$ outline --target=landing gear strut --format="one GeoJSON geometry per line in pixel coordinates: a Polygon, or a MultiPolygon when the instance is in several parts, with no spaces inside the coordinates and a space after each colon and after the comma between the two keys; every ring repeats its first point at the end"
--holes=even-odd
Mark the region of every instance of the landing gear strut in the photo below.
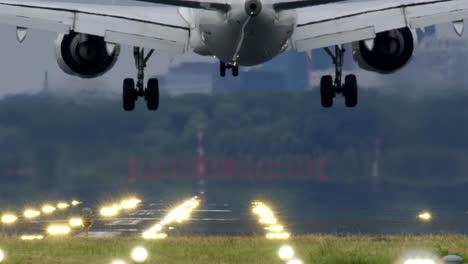
{"type": "Polygon", "coordinates": [[[148,80],[147,86],[145,90],[144,83],[144,71],[146,67],[147,62],[153,54],[155,50],[151,50],[145,56],[145,52],[143,48],[134,47],[134,54],[135,64],[138,71],[137,80],[136,86],[134,80],[130,78],[125,79],[123,83],[123,92],[122,96],[123,100],[123,107],[125,111],[133,111],[135,108],[135,104],[138,98],[143,96],[146,101],[148,110],[154,111],[158,109],[159,103],[159,86],[158,79],[154,78],[148,80]]]}
{"type": "Polygon", "coordinates": [[[239,67],[231,64],[227,64],[221,61],[220,62],[220,76],[225,77],[226,75],[226,71],[227,69],[231,69],[232,71],[232,75],[236,77],[237,76],[239,75],[239,67]]]}
{"type": "Polygon", "coordinates": [[[335,79],[330,75],[322,76],[320,86],[321,99],[321,103],[323,107],[328,108],[333,106],[333,101],[337,94],[342,94],[345,98],[345,105],[348,107],[356,107],[358,100],[358,90],[357,79],[355,75],[346,75],[344,85],[342,83],[342,75],[343,59],[345,50],[340,44],[335,47],[335,54],[333,54],[329,48],[325,48],[325,51],[329,54],[332,59],[335,66],[335,79]]]}

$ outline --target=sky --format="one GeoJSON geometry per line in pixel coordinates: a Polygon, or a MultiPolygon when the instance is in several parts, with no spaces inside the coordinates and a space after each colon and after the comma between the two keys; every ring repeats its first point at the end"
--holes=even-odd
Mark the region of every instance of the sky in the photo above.
{"type": "MultiPolygon", "coordinates": [[[[58,87],[72,91],[86,90],[90,87],[104,89],[119,95],[123,79],[137,76],[130,47],[123,47],[119,59],[113,69],[101,77],[89,80],[67,75],[61,71],[56,62],[54,51],[54,42],[57,37],[56,33],[34,30],[30,30],[25,41],[20,45],[16,39],[15,27],[11,26],[0,25],[0,32],[2,36],[2,46],[0,54],[2,69],[0,77],[2,84],[0,91],[0,96],[21,93],[34,93],[41,90],[45,71],[49,72],[49,82],[52,87],[58,87]]],[[[202,57],[192,53],[173,57],[163,53],[158,53],[148,62],[147,75],[167,73],[172,65],[178,64],[188,61],[206,61],[216,63],[212,57],[202,57]]],[[[427,68],[422,68],[415,63],[411,64],[396,76],[384,76],[359,70],[360,82],[375,85],[396,81],[406,80],[422,74],[427,75],[427,68]]],[[[82,3],[95,3],[135,5],[146,5],[144,3],[122,0],[78,0],[82,3]]],[[[443,39],[457,38],[450,25],[443,25],[438,27],[438,38],[443,39]]],[[[432,72],[439,75],[437,81],[442,84],[448,77],[437,72],[432,72]]],[[[462,50],[449,49],[446,53],[455,55],[462,50]]],[[[428,78],[429,84],[433,84],[435,80],[428,78]]],[[[317,72],[317,81],[323,72],[317,72]]],[[[417,49],[415,62],[418,62],[417,53],[417,49]]],[[[425,78],[417,82],[428,80],[425,78]]]]}

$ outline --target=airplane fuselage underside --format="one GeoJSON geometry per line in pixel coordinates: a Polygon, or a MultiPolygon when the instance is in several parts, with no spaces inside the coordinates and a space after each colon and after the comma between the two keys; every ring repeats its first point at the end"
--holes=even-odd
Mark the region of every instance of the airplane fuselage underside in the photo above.
{"type": "Polygon", "coordinates": [[[243,5],[235,6],[227,14],[220,14],[215,12],[203,11],[199,14],[199,34],[203,43],[212,55],[217,57],[221,61],[234,65],[247,66],[257,65],[270,60],[286,49],[295,25],[295,14],[291,12],[276,13],[273,8],[263,7],[261,12],[257,15],[253,16],[248,15],[245,10],[243,5]]]}

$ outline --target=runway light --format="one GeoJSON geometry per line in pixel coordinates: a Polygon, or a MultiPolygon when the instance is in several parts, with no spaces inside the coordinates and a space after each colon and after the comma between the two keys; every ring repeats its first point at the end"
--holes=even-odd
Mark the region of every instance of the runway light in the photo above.
{"type": "Polygon", "coordinates": [[[274,218],[263,218],[259,219],[259,222],[262,224],[276,224],[277,222],[278,221],[274,218]]]}
{"type": "Polygon", "coordinates": [[[77,205],[81,204],[81,202],[76,200],[73,200],[71,203],[72,206],[77,206],[77,205]]]}
{"type": "Polygon", "coordinates": [[[36,210],[28,209],[26,210],[25,210],[23,215],[25,216],[23,217],[30,219],[38,217],[40,214],[40,212],[36,210]]]}
{"type": "Polygon", "coordinates": [[[105,207],[100,210],[101,217],[102,216],[107,217],[114,216],[118,214],[118,210],[113,207],[105,207]]]}
{"type": "Polygon", "coordinates": [[[80,218],[71,218],[69,221],[69,225],[72,227],[82,227],[83,225],[83,220],[80,218]]]}
{"type": "Polygon", "coordinates": [[[407,251],[394,263],[397,264],[439,264],[443,263],[437,254],[434,253],[430,251],[422,249],[415,249],[407,251]]]}
{"type": "Polygon", "coordinates": [[[67,209],[70,205],[67,203],[61,202],[57,204],[57,208],[62,210],[67,209]]]}
{"type": "Polygon", "coordinates": [[[0,263],[3,262],[4,258],[5,260],[5,255],[3,251],[3,250],[0,249],[0,263]]]}
{"type": "Polygon", "coordinates": [[[148,231],[143,233],[143,238],[146,239],[165,239],[169,236],[165,233],[156,233],[148,232],[148,231]]]}
{"type": "Polygon", "coordinates": [[[126,264],[126,262],[122,260],[118,259],[116,260],[114,260],[110,263],[113,264],[126,264]]]}
{"type": "Polygon", "coordinates": [[[284,229],[282,225],[272,225],[274,226],[265,227],[265,229],[270,231],[273,232],[282,232],[284,229]]]}
{"type": "Polygon", "coordinates": [[[132,199],[127,199],[122,201],[121,204],[120,204],[123,209],[133,209],[137,207],[141,202],[141,200],[134,198],[130,198],[132,199]]]}
{"type": "Polygon", "coordinates": [[[291,246],[287,245],[284,245],[279,249],[278,254],[281,260],[285,261],[288,260],[292,259],[294,256],[294,250],[291,246]]]}
{"type": "Polygon", "coordinates": [[[37,240],[42,240],[44,237],[41,235],[23,235],[19,238],[22,240],[28,241],[37,240]]]}
{"type": "Polygon", "coordinates": [[[47,229],[47,233],[51,235],[66,235],[70,233],[71,232],[71,228],[69,226],[63,225],[50,225],[47,229]]]}
{"type": "Polygon", "coordinates": [[[34,240],[36,236],[34,235],[23,235],[19,238],[22,240],[34,240]]]}
{"type": "Polygon", "coordinates": [[[274,218],[274,216],[272,212],[262,212],[264,213],[260,213],[260,218],[274,218]]]}
{"type": "MultiPolygon", "coordinates": [[[[168,212],[159,223],[145,231],[143,234],[143,238],[150,239],[159,239],[166,238],[168,235],[159,233],[165,226],[170,224],[174,222],[181,223],[185,221],[190,219],[191,214],[195,208],[199,206],[200,202],[197,197],[194,197],[185,201],[168,212]]],[[[174,228],[168,227],[169,231],[174,228]]]]}
{"type": "Polygon", "coordinates": [[[266,234],[266,238],[269,239],[288,239],[290,236],[290,234],[286,232],[282,233],[270,233],[266,234]]]}
{"type": "Polygon", "coordinates": [[[287,264],[303,264],[303,261],[299,259],[295,258],[297,259],[292,259],[287,262],[287,264]]]}
{"type": "Polygon", "coordinates": [[[46,214],[49,214],[55,211],[56,209],[56,208],[50,205],[44,205],[42,208],[42,212],[46,214]]]}
{"type": "Polygon", "coordinates": [[[424,221],[428,221],[431,220],[432,216],[430,212],[426,211],[423,212],[418,215],[418,218],[424,221]]]}
{"type": "Polygon", "coordinates": [[[133,260],[134,261],[138,263],[142,263],[146,261],[148,257],[148,253],[146,249],[142,247],[135,247],[132,251],[131,256],[133,260]]]}
{"type": "Polygon", "coordinates": [[[1,219],[2,223],[5,224],[12,224],[16,222],[18,218],[17,217],[16,215],[10,214],[4,214],[1,219]]]}
{"type": "Polygon", "coordinates": [[[148,231],[154,233],[160,232],[162,229],[162,225],[158,224],[154,225],[156,226],[151,227],[148,231]]]}
{"type": "Polygon", "coordinates": [[[436,262],[432,259],[416,258],[411,258],[406,260],[402,263],[407,264],[435,264],[436,262]]]}

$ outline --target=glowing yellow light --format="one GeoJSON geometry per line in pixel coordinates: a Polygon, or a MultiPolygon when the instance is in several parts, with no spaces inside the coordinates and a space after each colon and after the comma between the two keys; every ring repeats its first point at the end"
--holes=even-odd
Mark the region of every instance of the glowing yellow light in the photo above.
{"type": "Polygon", "coordinates": [[[273,232],[282,232],[284,229],[282,225],[271,225],[273,226],[265,227],[265,229],[270,231],[273,232]]]}
{"type": "Polygon", "coordinates": [[[69,221],[69,225],[72,227],[82,227],[83,225],[83,220],[80,218],[71,218],[69,221]]]}
{"type": "Polygon", "coordinates": [[[62,202],[61,202],[57,204],[57,208],[63,210],[69,207],[70,205],[66,203],[62,202]]]}
{"type": "Polygon", "coordinates": [[[263,219],[259,219],[259,222],[262,224],[276,224],[277,222],[278,221],[274,218],[261,218],[263,219]]]}
{"type": "Polygon", "coordinates": [[[118,259],[116,260],[114,260],[110,263],[113,264],[126,264],[126,262],[122,260],[118,259]]]}
{"type": "Polygon", "coordinates": [[[274,216],[272,212],[263,212],[259,214],[259,217],[262,218],[274,218],[274,216]]]}
{"type": "Polygon", "coordinates": [[[178,218],[182,220],[183,221],[187,220],[188,218],[189,220],[190,214],[187,212],[181,212],[178,216],[178,218]]]}
{"type": "Polygon", "coordinates": [[[431,220],[432,216],[430,212],[425,211],[425,212],[420,213],[418,216],[418,218],[424,221],[428,221],[431,220]]]}
{"type": "Polygon", "coordinates": [[[129,198],[131,199],[122,200],[120,204],[121,209],[133,209],[137,207],[141,202],[141,200],[139,199],[133,198],[129,198]]]}
{"type": "Polygon", "coordinates": [[[0,263],[3,262],[4,258],[5,260],[5,255],[3,251],[0,249],[0,263]]]}
{"type": "Polygon", "coordinates": [[[56,209],[56,208],[50,205],[44,205],[42,208],[42,212],[46,214],[49,214],[55,211],[56,209]]]}
{"type": "Polygon", "coordinates": [[[143,233],[143,238],[146,239],[164,239],[168,237],[169,236],[165,233],[154,233],[146,231],[146,232],[143,233]]]}
{"type": "Polygon", "coordinates": [[[76,206],[80,204],[81,204],[81,202],[76,200],[74,200],[71,202],[72,206],[76,206]]]}
{"type": "Polygon", "coordinates": [[[17,219],[16,215],[10,214],[4,214],[1,219],[2,223],[5,224],[12,224],[16,222],[18,218],[17,219]]]}
{"type": "Polygon", "coordinates": [[[40,214],[40,212],[36,210],[28,209],[26,210],[25,210],[23,215],[24,215],[25,218],[34,218],[39,216],[40,214]]]}
{"type": "Polygon", "coordinates": [[[268,207],[262,204],[259,205],[255,206],[254,206],[252,210],[254,214],[260,214],[258,215],[264,214],[271,213],[271,209],[268,207]]]}
{"type": "Polygon", "coordinates": [[[196,200],[191,203],[191,208],[194,209],[198,207],[199,207],[200,203],[200,201],[198,200],[196,200]]]}
{"type": "Polygon", "coordinates": [[[22,240],[30,241],[35,240],[42,240],[44,237],[41,235],[23,235],[19,238],[22,240]]]}
{"type": "Polygon", "coordinates": [[[436,264],[436,261],[430,258],[409,258],[402,263],[407,264],[436,264]]]}
{"type": "Polygon", "coordinates": [[[136,208],[137,204],[133,203],[135,202],[125,200],[121,202],[121,207],[124,209],[132,209],[136,208]]]}
{"type": "Polygon", "coordinates": [[[100,214],[105,217],[107,217],[114,216],[118,214],[118,210],[113,207],[105,207],[100,210],[100,214]]]}
{"type": "Polygon", "coordinates": [[[266,238],[269,239],[288,239],[290,236],[290,234],[286,232],[282,233],[270,233],[266,234],[266,238]]]}
{"type": "Polygon", "coordinates": [[[19,238],[22,240],[33,240],[37,237],[34,235],[23,235],[19,238]]]}
{"type": "Polygon", "coordinates": [[[164,226],[170,224],[174,222],[180,223],[189,219],[194,208],[199,207],[200,201],[196,196],[190,199],[185,201],[168,212],[158,224],[152,227],[142,234],[149,237],[157,233],[162,230],[164,226]]]}
{"type": "Polygon", "coordinates": [[[278,254],[281,260],[285,261],[288,260],[292,259],[294,256],[294,250],[291,246],[287,245],[284,245],[279,249],[278,254]]]}
{"type": "Polygon", "coordinates": [[[53,235],[66,235],[70,233],[71,232],[71,228],[69,226],[63,225],[50,225],[47,229],[48,234],[53,235]]]}
{"type": "Polygon", "coordinates": [[[149,229],[149,232],[156,233],[162,230],[162,226],[159,224],[158,224],[154,226],[149,229]]]}
{"type": "Polygon", "coordinates": [[[132,251],[131,256],[134,261],[138,263],[142,263],[146,261],[148,257],[148,253],[146,249],[142,247],[135,247],[132,251]]]}
{"type": "Polygon", "coordinates": [[[303,264],[303,261],[299,259],[292,259],[288,261],[287,264],[303,264]]]}
{"type": "Polygon", "coordinates": [[[119,204],[116,204],[112,205],[112,207],[113,209],[118,211],[122,209],[122,208],[119,204]]]}

